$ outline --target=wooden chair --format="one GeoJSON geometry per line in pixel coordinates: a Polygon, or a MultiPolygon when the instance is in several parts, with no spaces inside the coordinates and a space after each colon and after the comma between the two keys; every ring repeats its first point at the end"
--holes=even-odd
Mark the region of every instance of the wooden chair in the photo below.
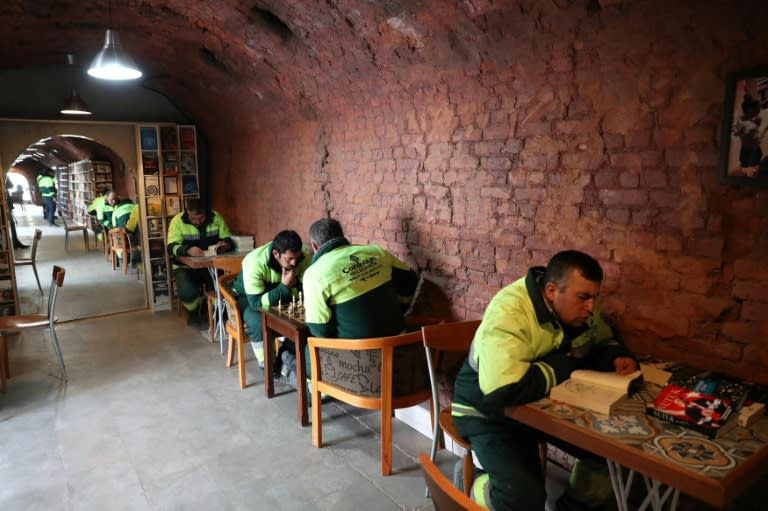
{"type": "MultiPolygon", "coordinates": [[[[311,367],[312,417],[312,442],[315,447],[322,447],[322,413],[321,392],[356,407],[380,411],[381,421],[381,475],[390,475],[392,464],[392,418],[394,409],[409,407],[430,399],[430,390],[426,386],[404,395],[394,396],[393,387],[394,357],[395,348],[422,344],[422,336],[420,330],[396,336],[362,339],[336,339],[309,337],[308,341],[310,353],[311,367]],[[328,371],[327,380],[321,369],[321,350],[342,350],[352,352],[375,350],[380,353],[380,386],[371,385],[370,393],[354,392],[339,385],[343,378],[333,379],[335,371],[328,371]]],[[[376,370],[375,365],[371,365],[371,369],[376,370]]]]}
{"type": "Polygon", "coordinates": [[[68,223],[65,215],[60,215],[65,232],[65,250],[68,250],[69,240],[69,232],[75,232],[80,231],[83,233],[83,237],[86,250],[87,252],[89,249],[89,240],[88,229],[87,225],[83,225],[68,223]]]}
{"type": "Polygon", "coordinates": [[[246,388],[245,362],[245,358],[243,345],[249,341],[244,332],[244,325],[241,314],[237,306],[237,301],[231,290],[232,282],[237,278],[238,272],[233,273],[225,274],[218,277],[218,284],[226,314],[225,327],[225,331],[228,337],[228,346],[226,360],[226,367],[231,367],[235,350],[237,353],[237,359],[239,374],[239,382],[240,388],[246,388]]]}
{"type": "Polygon", "coordinates": [[[16,332],[29,329],[48,328],[50,333],[52,345],[59,362],[61,371],[64,381],[68,380],[66,370],[55,328],[56,321],[55,312],[58,291],[63,285],[66,269],[54,265],[52,273],[52,280],[48,299],[47,314],[32,314],[8,316],[0,316],[0,362],[1,384],[3,392],[5,388],[5,381],[9,376],[9,370],[7,346],[7,333],[16,332]]]}
{"type": "Polygon", "coordinates": [[[476,330],[480,324],[479,320],[437,324],[422,327],[421,332],[429,372],[432,398],[433,435],[430,456],[431,461],[435,460],[441,430],[446,433],[453,441],[466,450],[462,458],[463,464],[464,493],[468,496],[471,489],[473,474],[473,461],[471,444],[458,433],[453,422],[450,404],[441,408],[439,392],[438,373],[445,352],[468,353],[476,330]]]}
{"type": "Polygon", "coordinates": [[[110,246],[112,269],[116,270],[121,259],[122,259],[122,270],[124,274],[128,275],[128,267],[131,262],[133,249],[130,238],[125,229],[121,227],[117,227],[109,230],[110,246]]]}
{"type": "Polygon", "coordinates": [[[486,509],[470,499],[467,495],[463,494],[446,478],[435,464],[430,459],[426,453],[420,453],[419,459],[430,494],[436,511],[482,511],[486,509]]]}
{"type": "Polygon", "coordinates": [[[111,241],[109,235],[108,229],[103,226],[98,226],[101,230],[103,246],[104,256],[106,261],[110,261],[111,257],[111,241]]]}
{"type": "Polygon", "coordinates": [[[41,285],[36,265],[36,256],[39,242],[42,236],[42,231],[39,229],[35,229],[34,237],[31,248],[31,254],[29,258],[19,258],[14,260],[15,266],[20,266],[31,265],[41,294],[43,296],[43,291],[41,285]]]}

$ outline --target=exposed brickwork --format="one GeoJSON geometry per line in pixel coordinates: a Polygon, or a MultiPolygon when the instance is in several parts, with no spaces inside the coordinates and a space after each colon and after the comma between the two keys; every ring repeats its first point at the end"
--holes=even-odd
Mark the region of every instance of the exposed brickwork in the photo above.
{"type": "MultiPolygon", "coordinates": [[[[768,204],[761,189],[719,185],[717,171],[726,72],[767,65],[768,47],[761,43],[768,20],[768,3],[709,0],[694,2],[600,0],[491,2],[397,1],[259,2],[258,10],[233,2],[143,0],[114,10],[124,43],[140,55],[150,77],[146,85],[167,95],[196,121],[211,144],[214,206],[228,217],[236,230],[254,233],[262,243],[283,227],[305,232],[312,221],[328,213],[340,219],[354,242],[382,244],[428,275],[432,282],[429,309],[459,318],[479,317],[495,292],[562,248],[573,247],[593,253],[605,267],[604,308],[633,348],[706,365],[723,364],[733,372],[768,381],[768,298],[768,204]],[[168,37],[183,50],[170,52],[168,37]]],[[[0,12],[21,19],[6,25],[1,65],[30,47],[53,53],[64,39],[84,52],[102,35],[91,5],[51,7],[57,30],[28,13],[20,0],[7,0],[0,12]]],[[[97,3],[106,17],[106,1],[97,3]]]]}

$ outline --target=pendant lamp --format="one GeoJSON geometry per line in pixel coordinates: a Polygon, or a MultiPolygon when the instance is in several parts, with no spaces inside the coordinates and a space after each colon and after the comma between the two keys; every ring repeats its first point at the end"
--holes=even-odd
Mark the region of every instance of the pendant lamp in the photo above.
{"type": "Polygon", "coordinates": [[[72,86],[71,95],[65,102],[60,112],[61,113],[67,115],[91,115],[91,113],[83,100],[79,96],[76,90],[75,83],[75,74],[72,70],[74,67],[74,56],[68,53],[67,57],[70,69],[72,86]]]}
{"type": "Polygon", "coordinates": [[[142,74],[131,57],[124,52],[120,44],[117,31],[111,28],[106,30],[104,46],[96,56],[92,62],[87,74],[96,78],[110,80],[130,80],[140,78],[142,74]]]}

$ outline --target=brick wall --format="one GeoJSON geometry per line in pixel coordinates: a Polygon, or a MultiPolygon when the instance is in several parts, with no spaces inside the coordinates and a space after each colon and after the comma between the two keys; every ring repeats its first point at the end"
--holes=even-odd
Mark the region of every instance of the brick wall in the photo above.
{"type": "Polygon", "coordinates": [[[764,8],[731,7],[730,2],[709,1],[695,2],[640,1],[636,2],[519,2],[519,8],[501,11],[489,8],[476,17],[476,37],[464,43],[465,59],[447,53],[432,65],[404,56],[390,68],[358,74],[340,82],[341,94],[319,91],[316,117],[310,121],[258,128],[235,119],[226,131],[207,130],[220,181],[214,184],[214,206],[225,214],[237,231],[256,233],[257,243],[267,242],[280,228],[295,228],[305,237],[311,222],[327,213],[339,219],[353,242],[381,244],[427,275],[433,284],[431,310],[461,319],[479,317],[493,294],[562,248],[577,248],[595,255],[606,271],[602,309],[617,323],[626,341],[635,349],[768,381],[768,204],[760,187],[720,185],[717,177],[726,72],[768,64],[763,26],[753,18],[766,19],[764,8]]]}

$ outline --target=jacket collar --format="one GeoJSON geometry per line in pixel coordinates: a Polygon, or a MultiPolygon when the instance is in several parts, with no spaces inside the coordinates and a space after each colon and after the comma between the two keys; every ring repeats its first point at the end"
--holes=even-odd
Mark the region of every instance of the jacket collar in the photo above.
{"type": "Polygon", "coordinates": [[[316,262],[323,255],[332,250],[341,246],[350,245],[349,241],[343,237],[339,237],[328,241],[322,245],[314,255],[312,259],[312,263],[316,262]]]}
{"type": "Polygon", "coordinates": [[[545,269],[543,266],[531,267],[526,276],[525,283],[528,294],[532,302],[537,319],[540,324],[549,323],[559,327],[557,319],[545,302],[542,292],[541,282],[543,278],[545,269]]]}

